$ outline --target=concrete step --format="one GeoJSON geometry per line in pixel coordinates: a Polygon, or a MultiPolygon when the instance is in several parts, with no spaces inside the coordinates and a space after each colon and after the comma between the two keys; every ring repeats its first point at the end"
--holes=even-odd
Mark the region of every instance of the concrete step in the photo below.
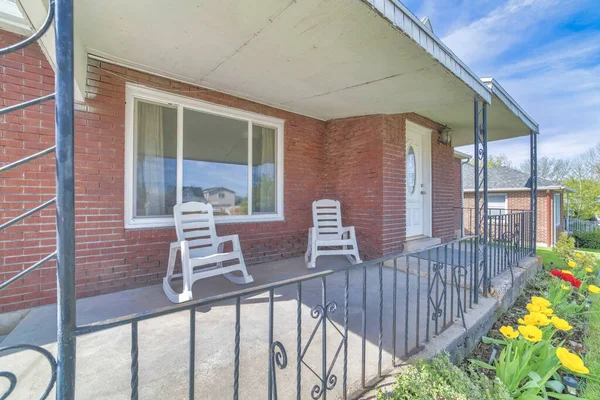
{"type": "Polygon", "coordinates": [[[441,243],[441,238],[421,237],[420,238],[410,239],[405,242],[404,247],[404,253],[408,253],[420,250],[437,245],[441,243]]]}

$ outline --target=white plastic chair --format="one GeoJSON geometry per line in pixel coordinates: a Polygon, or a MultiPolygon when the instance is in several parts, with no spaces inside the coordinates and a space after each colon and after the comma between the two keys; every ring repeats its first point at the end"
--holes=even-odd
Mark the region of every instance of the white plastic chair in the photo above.
{"type": "Polygon", "coordinates": [[[163,280],[163,290],[172,303],[180,303],[192,299],[192,285],[197,280],[218,275],[222,275],[236,284],[245,284],[253,282],[252,276],[248,274],[241,250],[238,235],[219,237],[216,234],[212,205],[199,202],[188,202],[174,206],[175,227],[177,232],[178,242],[171,243],[166,277],[163,280]],[[177,293],[171,288],[171,279],[183,277],[183,293],[177,293]],[[173,274],[177,251],[181,251],[182,274],[173,274]],[[231,252],[223,252],[223,245],[231,241],[233,249],[231,252]],[[224,262],[237,261],[233,265],[223,266],[224,262]],[[241,272],[242,276],[233,275],[234,270],[241,272]]]}
{"type": "Polygon", "coordinates": [[[354,226],[346,227],[342,226],[341,218],[340,201],[324,199],[312,202],[313,222],[313,227],[309,229],[308,245],[305,257],[307,268],[315,268],[317,257],[325,255],[345,255],[353,263],[358,263],[362,262],[359,256],[358,248],[354,226]]]}

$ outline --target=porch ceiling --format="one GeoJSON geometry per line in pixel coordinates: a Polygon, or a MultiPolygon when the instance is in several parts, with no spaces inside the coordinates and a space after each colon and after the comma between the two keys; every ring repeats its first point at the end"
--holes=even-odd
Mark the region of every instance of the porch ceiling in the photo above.
{"type": "MultiPolygon", "coordinates": [[[[332,0],[325,2],[317,0],[265,0],[258,2],[240,2],[236,0],[209,1],[109,0],[79,0],[75,10],[75,30],[92,56],[105,58],[128,66],[228,93],[323,120],[359,115],[415,112],[452,128],[455,145],[471,144],[473,135],[473,97],[476,92],[488,102],[492,100],[492,90],[482,82],[400,4],[391,1],[381,2],[387,9],[359,0],[332,0]]],[[[491,102],[488,127],[490,141],[528,134],[530,128],[509,109],[491,102]]]]}

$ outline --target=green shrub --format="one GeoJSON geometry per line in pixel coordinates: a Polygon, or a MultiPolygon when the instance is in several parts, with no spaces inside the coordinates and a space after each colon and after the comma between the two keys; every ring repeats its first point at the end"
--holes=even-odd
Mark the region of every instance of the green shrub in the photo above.
{"type": "Polygon", "coordinates": [[[573,236],[574,238],[576,247],[581,248],[596,249],[600,249],[600,230],[595,232],[574,232],[573,236]]]}
{"type": "Polygon", "coordinates": [[[419,361],[416,365],[407,367],[406,371],[398,375],[396,384],[391,392],[387,393],[379,391],[378,400],[435,400],[442,399],[465,400],[510,400],[511,398],[505,387],[497,380],[493,380],[469,367],[467,372],[451,364],[447,355],[440,355],[428,361],[419,361]]]}
{"type": "Polygon", "coordinates": [[[575,259],[575,238],[569,236],[566,232],[562,232],[559,237],[553,250],[560,258],[566,261],[575,259]]]}

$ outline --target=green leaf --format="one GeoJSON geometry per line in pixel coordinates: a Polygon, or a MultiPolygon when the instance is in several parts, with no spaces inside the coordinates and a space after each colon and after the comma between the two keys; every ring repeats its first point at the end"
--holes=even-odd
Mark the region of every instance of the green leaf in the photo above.
{"type": "Polygon", "coordinates": [[[556,380],[549,380],[551,381],[546,382],[546,386],[556,393],[560,393],[564,392],[565,386],[560,381],[556,380]]]}
{"type": "Polygon", "coordinates": [[[532,380],[532,381],[536,383],[536,384],[542,380],[542,379],[540,376],[540,375],[533,371],[530,371],[528,374],[528,375],[532,380]]]}
{"type": "Polygon", "coordinates": [[[489,370],[494,370],[495,372],[496,368],[495,367],[491,365],[486,363],[479,360],[473,359],[469,359],[469,361],[475,365],[489,370]]]}
{"type": "Polygon", "coordinates": [[[547,392],[548,397],[551,397],[560,400],[582,400],[579,397],[568,394],[557,393],[551,392],[547,392]]]}
{"type": "Polygon", "coordinates": [[[506,345],[506,341],[505,340],[501,340],[495,339],[488,337],[485,336],[481,339],[483,343],[488,344],[493,344],[506,345]]]}

